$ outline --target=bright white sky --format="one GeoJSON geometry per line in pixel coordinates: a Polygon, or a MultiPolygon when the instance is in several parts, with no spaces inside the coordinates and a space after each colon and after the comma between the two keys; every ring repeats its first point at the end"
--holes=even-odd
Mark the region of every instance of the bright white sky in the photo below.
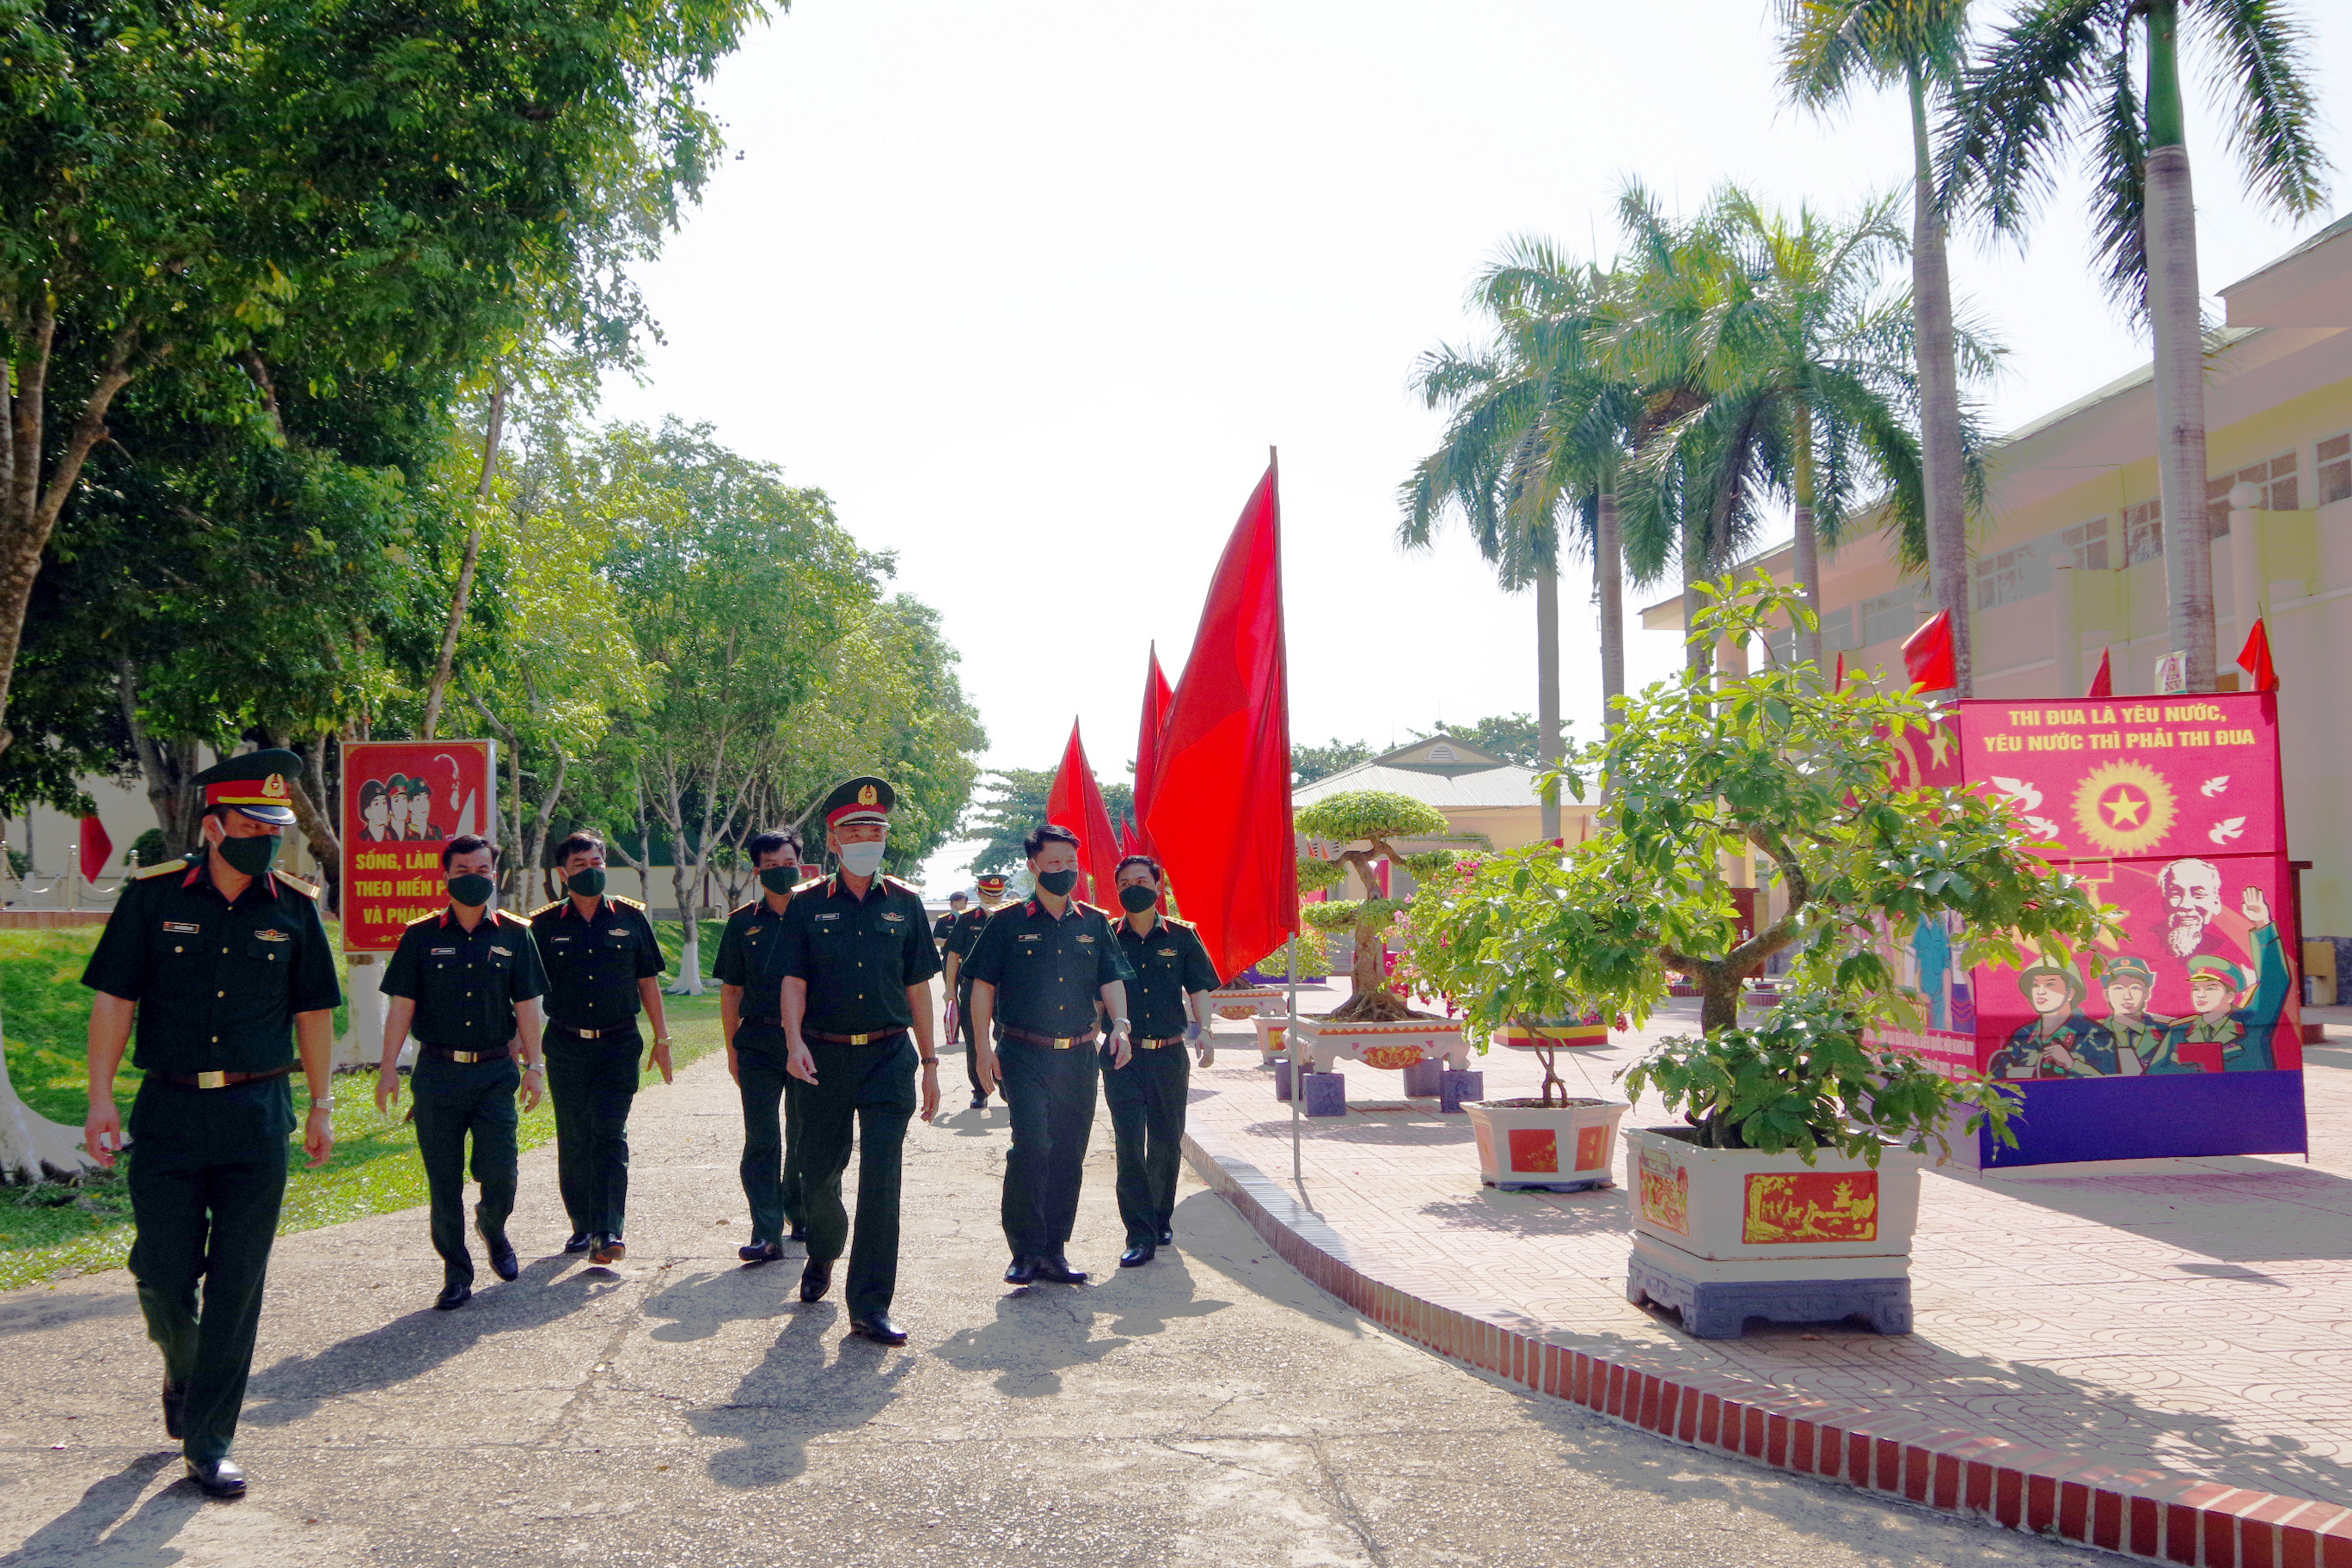
{"type": "MultiPolygon", "coordinates": [[[[1612,199],[1635,175],[1685,212],[1727,178],[1780,203],[1842,210],[1907,176],[1908,126],[1892,93],[1826,125],[1779,104],[1768,0],[1192,0],[1180,7],[1094,0],[801,0],[725,65],[709,95],[736,150],[643,285],[665,331],[642,385],[614,385],[607,415],[709,422],[726,443],[827,491],[861,542],[898,554],[900,585],[940,608],[999,765],[1052,767],[1076,715],[1099,774],[1118,779],[1132,754],[1148,644],[1177,678],[1210,570],[1274,443],[1281,448],[1295,738],[1402,742],[1410,726],[1535,708],[1532,598],[1502,594],[1458,532],[1421,556],[1396,548],[1397,488],[1442,428],[1407,391],[1418,353],[1474,334],[1464,289],[1507,236],[1539,233],[1591,255],[1613,251],[1612,199]]],[[[2011,347],[2007,375],[1990,393],[1997,426],[2010,427],[2124,373],[2145,354],[2090,279],[2079,191],[2069,190],[2022,256],[1963,241],[1955,249],[1958,289],[2011,347]]],[[[2209,295],[2327,221],[2287,226],[2251,212],[2201,100],[2195,110],[2203,280],[2209,295]]],[[[2302,0],[2331,145],[2341,146],[2352,76],[2352,15],[2302,0]]],[[[1564,707],[1578,732],[1597,720],[1598,645],[1585,584],[1564,595],[1564,707]]],[[[1671,636],[1631,633],[1635,686],[1675,663],[1671,636]]]]}

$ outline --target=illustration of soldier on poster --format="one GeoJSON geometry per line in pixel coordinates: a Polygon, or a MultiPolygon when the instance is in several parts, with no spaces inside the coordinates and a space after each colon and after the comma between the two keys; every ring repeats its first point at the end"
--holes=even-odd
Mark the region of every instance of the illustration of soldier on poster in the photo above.
{"type": "Polygon", "coordinates": [[[341,803],[343,933],[345,952],[390,953],[409,921],[441,909],[446,900],[440,862],[442,845],[458,836],[496,831],[494,743],[487,741],[348,742],[342,747],[341,803]]]}

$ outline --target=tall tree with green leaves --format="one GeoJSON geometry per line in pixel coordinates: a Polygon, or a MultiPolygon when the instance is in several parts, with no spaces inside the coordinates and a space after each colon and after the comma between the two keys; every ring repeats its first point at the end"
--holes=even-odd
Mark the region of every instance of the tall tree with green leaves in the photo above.
{"type": "Polygon", "coordinates": [[[1951,620],[1958,697],[1973,696],[1970,579],[1967,530],[1969,501],[1946,218],[1935,173],[1932,121],[1948,113],[1965,63],[1968,0],[1780,0],[1782,84],[1791,100],[1820,113],[1843,102],[1862,85],[1900,85],[1906,95],[1912,137],[1912,300],[1923,480],[1925,556],[1932,600],[1951,620]]]}
{"type": "Polygon", "coordinates": [[[2297,218],[2319,210],[2325,200],[2327,161],[2317,139],[2316,105],[2302,63],[2309,36],[2285,0],[2035,0],[2023,6],[1969,71],[1939,152],[1948,201],[1981,213],[1995,229],[2021,235],[2055,183],[2055,162],[2080,142],[2095,192],[2093,223],[2107,289],[2152,335],[2170,648],[2184,655],[2190,690],[2212,691],[2218,667],[2208,507],[2202,319],[2182,69],[2184,30],[2201,36],[2211,98],[2223,113],[2247,189],[2270,210],[2297,218]]]}

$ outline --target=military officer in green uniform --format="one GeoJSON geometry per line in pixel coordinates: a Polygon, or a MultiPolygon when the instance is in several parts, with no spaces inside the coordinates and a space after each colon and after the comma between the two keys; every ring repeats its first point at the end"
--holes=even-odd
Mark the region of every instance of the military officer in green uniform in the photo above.
{"type": "Polygon", "coordinates": [[[2117,1071],[2114,1037],[2080,1009],[2087,990],[2081,976],[2070,966],[2043,963],[2028,966],[2019,973],[2018,987],[2036,1014],[2035,1021],[2019,1026],[1988,1066],[1988,1076],[2010,1080],[2114,1075],[2117,1071]]]}
{"type": "Polygon", "coordinates": [[[247,1478],[230,1455],[252,1359],[268,1261],[282,1204],[294,1119],[289,1083],[298,1051],[310,1098],[302,1143],[312,1166],[324,1164],[331,1149],[332,1011],[342,998],[312,886],[272,869],[286,829],[295,819],[287,799],[302,763],[293,752],[272,749],[227,759],[194,776],[205,797],[199,850],[144,869],[122,892],[82,977],[95,994],[89,1033],[88,1152],[103,1167],[125,1146],[112,1085],[136,1022],[134,1065],[144,1074],[131,1111],[128,1184],[137,1234],[129,1260],[149,1334],[163,1352],[163,1413],[167,1434],[182,1442],[188,1474],[211,1496],[241,1496],[247,1478]]]}
{"type": "Polygon", "coordinates": [[[627,1120],[638,1082],[643,1043],[636,1018],[641,1009],[649,1016],[655,1037],[651,1057],[667,1084],[674,1074],[658,978],[666,965],[643,903],[606,893],[606,846],[599,835],[581,829],[556,846],[555,863],[565,878],[566,897],[532,912],[530,921],[548,980],[546,1054],[558,1141],[559,1187],[572,1229],[565,1253],[586,1253],[600,1267],[625,1257],[624,1232],[628,1171],[627,1120]]]}
{"type": "Polygon", "coordinates": [[[933,923],[932,935],[935,942],[944,944],[957,918],[965,912],[970,901],[967,896],[960,890],[948,895],[947,909],[933,923]]]}
{"type": "Polygon", "coordinates": [[[920,1115],[931,1121],[940,1099],[929,982],[940,967],[921,898],[912,887],[879,873],[895,790],[880,778],[858,777],[840,784],[824,802],[828,846],[840,869],[795,889],[766,964],[780,989],[779,1005],[792,1075],[800,1079],[801,1173],[809,1250],[799,1293],[803,1303],[822,1300],[846,1241],[850,1257],[845,1292],[851,1332],[889,1346],[906,1343],[907,1334],[891,1315],[898,1266],[902,1152],[907,1123],[917,1109],[916,1068],[920,1064],[920,1115]],[[860,1174],[854,1238],[840,1191],[854,1137],[859,1152],[860,1174]]]}
{"type": "Polygon", "coordinates": [[[496,847],[470,834],[446,841],[441,857],[449,905],[407,924],[380,987],[389,1002],[375,1098],[379,1112],[388,1112],[401,1094],[396,1061],[412,1031],[419,1044],[412,1075],[417,1145],[428,1181],[431,1241],[445,1265],[445,1278],[436,1309],[455,1310],[470,1299],[474,1272],[463,1213],[468,1135],[472,1142],[471,1170],[482,1194],[474,1216],[493,1271],[501,1280],[515,1280],[520,1267],[505,1231],[518,1187],[518,1092],[526,1097],[523,1110],[535,1108],[544,1093],[540,999],[547,987],[529,921],[518,913],[487,909],[495,890],[496,847]]]}
{"type": "Polygon", "coordinates": [[[975,878],[979,904],[958,914],[943,942],[943,990],[949,1000],[944,1035],[962,1041],[971,1094],[971,1110],[984,1110],[989,1096],[980,1083],[978,1053],[973,1049],[970,1009],[971,982],[962,968],[989,918],[1003,904],[1007,879],[1003,874],[989,873],[975,878]]]}
{"type": "Polygon", "coordinates": [[[2150,1073],[2177,1074],[2203,1071],[2268,1071],[2276,1067],[2273,1036],[2294,981],[2263,892],[2250,886],[2242,894],[2241,910],[2252,929],[2248,939],[2255,952],[2255,973],[2250,976],[2242,965],[2212,954],[2197,954],[2186,963],[2192,1014],[2174,1021],[2166,1032],[2150,1073]]]}
{"type": "Polygon", "coordinates": [[[1134,1053],[1127,1064],[1103,1073],[1102,1089],[1113,1125],[1118,1162],[1117,1195],[1128,1243],[1119,1266],[1133,1268],[1151,1262],[1159,1247],[1172,1244],[1172,1212],[1189,1090],[1188,1047],[1197,1047],[1203,1068],[1213,1061],[1213,1046],[1206,1033],[1218,977],[1194,927],[1159,913],[1165,879],[1160,863],[1150,855],[1133,854],[1118,862],[1114,879],[1124,916],[1114,927],[1120,952],[1134,978],[1127,984],[1134,1053]]]}
{"type": "Polygon", "coordinates": [[[2101,1023],[2115,1042],[2116,1070],[2121,1077],[2144,1075],[2160,1052],[2161,1043],[2173,1020],[2150,1014],[2146,1009],[2156,983],[2153,969],[2144,959],[2125,953],[2105,963],[2100,980],[2110,1010],[2101,1023]]]}
{"type": "Polygon", "coordinates": [[[739,1170],[751,1214],[751,1237],[738,1251],[741,1261],[755,1266],[781,1258],[784,1240],[806,1241],[798,1163],[800,1129],[796,1103],[798,1082],[788,1073],[788,1042],[781,1024],[779,984],[766,977],[766,961],[799,879],[800,840],[791,830],[772,830],[754,836],[747,845],[761,885],[761,896],[732,911],[719,942],[714,970],[720,985],[720,1011],[729,1069],[739,1089],[746,1133],[739,1170]]]}
{"type": "Polygon", "coordinates": [[[1006,1283],[1085,1283],[1087,1274],[1069,1266],[1065,1252],[1074,1224],[1095,1110],[1098,1072],[1097,1007],[1109,1019],[1108,1048],[1114,1071],[1127,1067],[1132,1055],[1124,982],[1130,976],[1104,912],[1070,898],[1077,878],[1078,839],[1068,828],[1049,824],[1030,832],[1024,846],[1038,889],[1032,898],[992,915],[970,959],[973,1037],[983,1093],[1002,1083],[1013,1123],[1001,1204],[1002,1222],[1012,1255],[1006,1283]]]}

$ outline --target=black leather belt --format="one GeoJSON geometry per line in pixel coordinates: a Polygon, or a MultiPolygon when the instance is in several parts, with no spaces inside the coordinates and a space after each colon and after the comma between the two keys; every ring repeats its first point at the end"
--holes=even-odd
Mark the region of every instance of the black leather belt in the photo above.
{"type": "Polygon", "coordinates": [[[1005,1037],[1044,1048],[1065,1049],[1093,1045],[1098,1037],[1092,1028],[1079,1037],[1055,1037],[1006,1025],[999,1027],[1005,1037]]]}
{"type": "Polygon", "coordinates": [[[213,1089],[285,1077],[294,1071],[296,1064],[290,1063],[278,1068],[257,1072],[214,1071],[187,1074],[149,1072],[145,1076],[176,1088],[202,1089],[213,1089]]]}
{"type": "Polygon", "coordinates": [[[804,1027],[801,1033],[807,1038],[832,1044],[858,1047],[894,1040],[910,1032],[906,1026],[896,1026],[878,1032],[854,1034],[835,1034],[804,1027]]]}
{"type": "Polygon", "coordinates": [[[512,1053],[510,1046],[502,1046],[495,1049],[480,1051],[463,1051],[451,1047],[419,1042],[420,1051],[436,1058],[467,1065],[488,1061],[509,1058],[512,1053]]]}

